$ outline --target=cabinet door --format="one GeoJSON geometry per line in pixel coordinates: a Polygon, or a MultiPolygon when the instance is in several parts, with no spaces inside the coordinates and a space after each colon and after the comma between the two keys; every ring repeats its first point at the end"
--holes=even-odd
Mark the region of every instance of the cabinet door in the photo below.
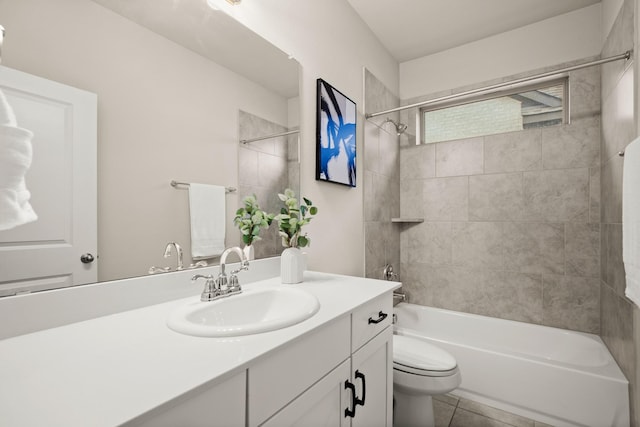
{"type": "Polygon", "coordinates": [[[388,327],[354,354],[352,358],[352,380],[355,385],[357,398],[364,401],[356,407],[356,412],[351,425],[355,427],[365,427],[392,426],[393,373],[392,327],[388,327]]]}
{"type": "Polygon", "coordinates": [[[345,410],[350,404],[351,392],[345,389],[345,381],[349,379],[350,371],[350,361],[346,360],[324,377],[308,390],[261,425],[267,427],[284,427],[288,426],[307,427],[348,427],[350,419],[345,416],[345,410]]]}

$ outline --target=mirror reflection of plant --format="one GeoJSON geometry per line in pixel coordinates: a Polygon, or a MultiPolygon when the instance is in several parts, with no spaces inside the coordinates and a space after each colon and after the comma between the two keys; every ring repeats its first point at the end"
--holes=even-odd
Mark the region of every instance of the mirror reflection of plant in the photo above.
{"type": "Polygon", "coordinates": [[[306,233],[302,235],[302,227],[310,222],[313,216],[317,214],[318,210],[309,199],[303,197],[304,204],[299,204],[294,192],[290,189],[286,189],[283,194],[278,194],[278,196],[285,206],[281,209],[280,214],[276,215],[273,219],[278,222],[279,234],[282,238],[282,245],[287,248],[301,248],[309,245],[310,239],[306,233]]]}
{"type": "Polygon", "coordinates": [[[234,224],[238,227],[242,234],[242,240],[248,247],[254,242],[261,240],[260,233],[262,229],[267,229],[274,219],[274,214],[269,214],[261,209],[257,201],[257,196],[255,194],[244,197],[242,201],[244,206],[237,210],[234,220],[234,224]]]}

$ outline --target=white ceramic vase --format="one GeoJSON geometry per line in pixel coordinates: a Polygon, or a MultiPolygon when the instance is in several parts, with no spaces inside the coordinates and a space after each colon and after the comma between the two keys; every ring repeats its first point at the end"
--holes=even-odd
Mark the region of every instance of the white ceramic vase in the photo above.
{"type": "Polygon", "coordinates": [[[247,261],[251,261],[255,259],[255,253],[253,245],[245,245],[243,248],[243,252],[245,257],[247,261]]]}
{"type": "Polygon", "coordinates": [[[299,248],[287,248],[282,252],[281,259],[281,280],[283,284],[292,284],[301,283],[303,280],[303,275],[305,268],[305,262],[304,255],[299,248]]]}

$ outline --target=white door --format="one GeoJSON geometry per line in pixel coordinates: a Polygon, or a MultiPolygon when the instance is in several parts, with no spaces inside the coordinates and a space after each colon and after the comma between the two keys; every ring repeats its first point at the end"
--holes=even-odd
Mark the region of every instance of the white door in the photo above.
{"type": "Polygon", "coordinates": [[[26,176],[27,189],[31,192],[31,204],[38,217],[37,221],[0,232],[0,296],[12,295],[20,292],[44,290],[97,282],[97,191],[96,166],[97,132],[97,95],[5,67],[0,67],[0,87],[15,113],[18,125],[33,132],[33,163],[26,176]],[[91,254],[95,261],[86,263],[90,258],[83,254],[91,254]]]}

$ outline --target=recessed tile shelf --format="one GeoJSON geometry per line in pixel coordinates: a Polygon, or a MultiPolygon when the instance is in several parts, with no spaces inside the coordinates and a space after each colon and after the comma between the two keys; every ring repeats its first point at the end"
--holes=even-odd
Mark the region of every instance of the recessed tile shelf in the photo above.
{"type": "Polygon", "coordinates": [[[424,222],[424,219],[422,218],[392,218],[391,221],[393,223],[420,223],[424,222]]]}

